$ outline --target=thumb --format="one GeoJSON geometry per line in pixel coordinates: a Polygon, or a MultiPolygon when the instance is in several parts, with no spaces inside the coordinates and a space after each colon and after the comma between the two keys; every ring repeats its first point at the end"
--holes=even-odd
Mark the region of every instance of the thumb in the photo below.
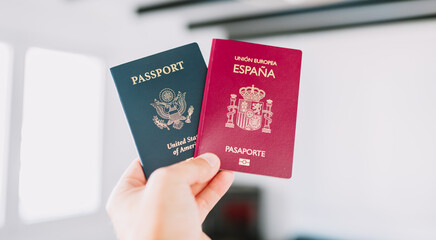
{"type": "Polygon", "coordinates": [[[140,187],[145,185],[146,184],[146,180],[143,172],[141,163],[139,159],[137,159],[132,162],[131,163],[125,171],[119,181],[116,188],[125,188],[140,187]]]}
{"type": "Polygon", "coordinates": [[[184,182],[190,185],[197,183],[203,183],[207,182],[213,178],[219,170],[220,166],[220,160],[217,155],[210,153],[206,153],[194,158],[192,158],[175,164],[164,168],[171,177],[176,177],[178,181],[184,182]]]}

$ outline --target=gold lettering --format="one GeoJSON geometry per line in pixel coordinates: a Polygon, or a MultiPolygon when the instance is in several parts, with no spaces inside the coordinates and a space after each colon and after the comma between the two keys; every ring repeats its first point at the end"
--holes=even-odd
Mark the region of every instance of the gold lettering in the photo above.
{"type": "Polygon", "coordinates": [[[273,70],[271,69],[267,77],[273,76],[271,77],[275,78],[275,76],[273,70]]]}
{"type": "Polygon", "coordinates": [[[137,76],[135,76],[131,77],[131,78],[133,82],[133,86],[134,85],[138,84],[135,82],[139,79],[138,78],[137,76]]]}
{"type": "Polygon", "coordinates": [[[248,66],[236,64],[234,64],[233,69],[233,73],[243,74],[250,75],[255,75],[259,77],[262,76],[267,78],[271,77],[276,79],[273,69],[268,69],[264,66],[262,66],[259,68],[248,66]]]}
{"type": "Polygon", "coordinates": [[[258,76],[258,75],[256,71],[256,69],[254,66],[253,69],[250,71],[250,75],[254,74],[253,73],[253,71],[256,76],[258,76]]]}
{"type": "Polygon", "coordinates": [[[178,71],[176,64],[172,64],[170,65],[171,67],[173,72],[176,71],[178,71]]]}
{"type": "Polygon", "coordinates": [[[239,73],[242,74],[244,73],[244,68],[245,66],[244,65],[240,65],[240,66],[239,70],[240,69],[239,73]]]}
{"type": "Polygon", "coordinates": [[[265,77],[267,77],[267,73],[265,68],[263,65],[260,69],[259,67],[259,76],[261,74],[265,77]]]}
{"type": "Polygon", "coordinates": [[[152,70],[143,74],[139,74],[138,76],[133,76],[131,77],[132,85],[136,85],[136,84],[148,81],[152,79],[153,79],[179,71],[184,69],[183,65],[184,61],[181,61],[165,66],[158,68],[152,70]]]}
{"type": "Polygon", "coordinates": [[[149,72],[148,72],[144,74],[146,78],[146,82],[147,81],[151,79],[150,74],[149,72]]]}
{"type": "Polygon", "coordinates": [[[180,62],[175,63],[179,65],[180,69],[180,70],[184,69],[182,65],[183,61],[178,61],[180,62]]]}
{"type": "Polygon", "coordinates": [[[172,73],[171,72],[171,68],[167,66],[166,65],[163,69],[163,73],[166,74],[172,73]],[[168,71],[165,70],[168,69],[168,71]]]}
{"type": "Polygon", "coordinates": [[[234,73],[238,73],[237,70],[239,66],[238,64],[234,64],[233,71],[234,73]]]}
{"type": "Polygon", "coordinates": [[[145,79],[141,76],[143,75],[139,75],[139,79],[138,83],[145,82],[145,79]]]}
{"type": "Polygon", "coordinates": [[[152,79],[155,79],[157,77],[155,71],[156,70],[152,70],[151,72],[150,70],[151,77],[152,75],[152,79]]]}
{"type": "Polygon", "coordinates": [[[160,77],[162,72],[162,69],[156,69],[156,74],[157,72],[158,77],[160,77]]]}

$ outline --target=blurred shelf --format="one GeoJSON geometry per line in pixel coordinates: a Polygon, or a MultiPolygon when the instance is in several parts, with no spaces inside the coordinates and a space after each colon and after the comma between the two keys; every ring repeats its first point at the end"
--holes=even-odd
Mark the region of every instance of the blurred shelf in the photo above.
{"type": "Polygon", "coordinates": [[[311,6],[288,9],[264,13],[248,14],[236,16],[211,19],[206,19],[199,21],[189,23],[187,27],[192,30],[201,28],[216,27],[223,27],[227,32],[230,39],[243,39],[276,35],[329,30],[395,22],[436,18],[436,1],[426,0],[381,0],[379,1],[369,0],[363,1],[343,1],[311,6]]]}

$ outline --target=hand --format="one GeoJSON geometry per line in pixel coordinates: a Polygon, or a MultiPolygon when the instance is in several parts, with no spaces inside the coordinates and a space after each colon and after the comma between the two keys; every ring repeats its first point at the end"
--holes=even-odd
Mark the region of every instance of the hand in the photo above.
{"type": "Polygon", "coordinates": [[[202,231],[201,225],[209,212],[230,187],[234,179],[233,172],[223,171],[217,173],[220,167],[220,160],[215,154],[207,153],[193,159],[189,159],[170,166],[161,168],[152,173],[147,182],[144,176],[139,159],[132,162],[123,175],[109,198],[106,208],[115,228],[118,238],[122,240],[177,239],[186,239],[190,240],[203,239],[210,239],[202,231]]]}

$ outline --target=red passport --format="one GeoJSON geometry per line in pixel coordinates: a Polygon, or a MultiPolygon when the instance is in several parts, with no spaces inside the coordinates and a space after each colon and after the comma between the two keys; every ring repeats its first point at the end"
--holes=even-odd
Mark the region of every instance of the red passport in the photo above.
{"type": "Polygon", "coordinates": [[[195,156],[208,152],[216,153],[221,158],[221,169],[286,178],[291,178],[293,157],[298,99],[300,73],[302,52],[299,50],[228,40],[214,39],[212,45],[199,126],[195,156]]]}

